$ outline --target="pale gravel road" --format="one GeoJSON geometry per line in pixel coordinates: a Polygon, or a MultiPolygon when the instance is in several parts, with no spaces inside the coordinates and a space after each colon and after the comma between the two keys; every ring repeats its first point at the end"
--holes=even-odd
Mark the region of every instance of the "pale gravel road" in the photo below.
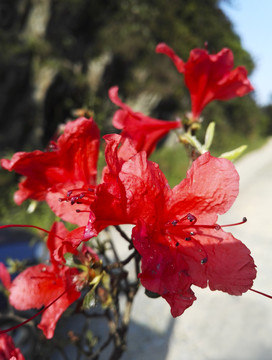
{"type": "MultiPolygon", "coordinates": [[[[249,291],[242,296],[238,297],[205,289],[194,288],[197,299],[191,308],[187,309],[181,317],[174,319],[170,316],[168,303],[161,299],[150,299],[145,296],[142,289],[136,298],[132,315],[132,321],[129,333],[128,352],[123,356],[122,360],[240,360],[272,360],[272,301],[249,291]]],[[[235,203],[228,213],[220,218],[219,224],[238,222],[245,216],[249,219],[247,223],[230,229],[235,236],[240,239],[250,248],[258,270],[258,274],[254,284],[255,289],[272,294],[272,138],[264,147],[246,156],[236,163],[236,167],[240,175],[240,193],[235,203]]]]}

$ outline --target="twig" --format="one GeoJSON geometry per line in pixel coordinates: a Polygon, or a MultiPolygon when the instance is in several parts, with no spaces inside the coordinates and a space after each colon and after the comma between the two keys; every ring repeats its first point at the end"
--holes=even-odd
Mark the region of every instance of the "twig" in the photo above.
{"type": "Polygon", "coordinates": [[[111,271],[109,270],[121,268],[130,262],[138,253],[136,250],[133,253],[128,256],[125,260],[116,262],[105,266],[104,269],[107,271],[111,271]]]}
{"type": "Polygon", "coordinates": [[[121,228],[119,225],[116,225],[114,226],[115,228],[119,233],[126,241],[130,243],[130,245],[132,245],[132,241],[128,236],[121,228]]]}

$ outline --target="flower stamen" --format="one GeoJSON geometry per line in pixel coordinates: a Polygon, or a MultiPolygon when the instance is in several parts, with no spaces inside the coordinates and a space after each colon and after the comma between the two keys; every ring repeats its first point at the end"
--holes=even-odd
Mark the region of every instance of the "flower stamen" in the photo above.
{"type": "Polygon", "coordinates": [[[217,225],[221,227],[219,228],[226,227],[235,226],[243,224],[246,222],[247,222],[247,218],[245,217],[243,217],[242,221],[237,223],[224,225],[217,225]]]}
{"type": "MultiPolygon", "coordinates": [[[[167,223],[166,222],[167,233],[170,234],[181,237],[187,242],[192,242],[198,248],[200,252],[206,256],[200,260],[201,264],[206,264],[208,261],[208,257],[206,252],[204,248],[200,242],[193,237],[198,233],[194,231],[186,231],[186,229],[193,227],[197,231],[199,228],[200,230],[204,228],[217,230],[217,231],[224,227],[234,226],[244,224],[247,220],[245,216],[242,221],[237,223],[224,225],[214,224],[209,225],[203,224],[197,224],[197,218],[193,214],[189,213],[180,219],[175,219],[167,223]],[[172,228],[175,227],[175,229],[172,228]]],[[[175,240],[175,247],[182,246],[182,242],[175,240]]]]}
{"type": "Polygon", "coordinates": [[[94,187],[89,187],[87,190],[83,188],[73,189],[68,190],[66,194],[66,197],[62,198],[58,198],[61,203],[62,201],[69,202],[73,205],[76,204],[80,204],[91,205],[94,199],[95,199],[94,188],[96,187],[92,186],[94,187]]]}

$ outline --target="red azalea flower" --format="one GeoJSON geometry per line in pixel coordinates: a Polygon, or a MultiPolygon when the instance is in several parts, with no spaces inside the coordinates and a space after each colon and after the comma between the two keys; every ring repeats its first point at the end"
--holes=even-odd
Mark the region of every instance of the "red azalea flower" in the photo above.
{"type": "Polygon", "coordinates": [[[26,178],[19,183],[19,190],[15,193],[14,200],[19,205],[25,200],[29,198],[34,199],[39,201],[46,200],[53,211],[59,216],[66,220],[80,225],[86,223],[88,216],[84,214],[79,216],[70,205],[75,202],[80,198],[83,210],[89,208],[85,205],[85,199],[91,200],[93,188],[96,182],[97,168],[97,163],[99,148],[99,131],[93,119],[80,118],[72,122],[68,122],[65,126],[64,131],[50,151],[43,152],[38,150],[29,153],[21,152],[14,154],[11,160],[1,159],[1,166],[5,169],[19,173],[26,178]],[[58,201],[59,197],[65,201],[58,201]]]}
{"type": "Polygon", "coordinates": [[[65,310],[75,301],[80,297],[80,292],[76,290],[76,285],[74,280],[78,274],[77,269],[71,269],[65,266],[59,268],[56,268],[52,265],[39,264],[28,268],[16,277],[9,288],[10,293],[9,300],[10,304],[18,310],[26,310],[36,308],[38,309],[44,306],[46,307],[51,304],[43,313],[41,322],[38,326],[43,332],[45,336],[49,339],[53,337],[56,325],[57,322],[65,310]],[[53,301],[58,298],[58,300],[52,304],[53,301]]]}
{"type": "MultiPolygon", "coordinates": [[[[88,223],[86,227],[84,236],[88,239],[97,235],[102,230],[108,226],[112,225],[127,224],[137,224],[138,213],[135,213],[129,206],[126,191],[123,182],[123,167],[133,159],[137,153],[137,152],[128,138],[125,141],[120,148],[119,146],[123,136],[115,134],[110,134],[103,137],[106,141],[105,157],[107,165],[103,170],[102,182],[96,187],[95,194],[95,198],[90,205],[90,215],[88,223]]],[[[139,209],[139,203],[134,205],[139,209]]]]}
{"type": "Polygon", "coordinates": [[[85,238],[90,238],[96,236],[103,229],[110,225],[127,224],[134,223],[134,220],[129,217],[126,206],[126,197],[123,185],[119,177],[123,164],[136,154],[137,152],[128,139],[123,144],[120,148],[121,136],[116,134],[111,134],[103,137],[106,141],[105,157],[107,165],[103,170],[102,182],[96,187],[95,194],[95,198],[90,207],[91,208],[89,220],[85,230],[85,238]]]}
{"type": "Polygon", "coordinates": [[[181,121],[165,121],[152,118],[144,115],[138,112],[134,112],[131,108],[122,102],[118,96],[118,87],[116,86],[109,89],[109,96],[112,102],[122,109],[116,111],[113,118],[113,124],[117,129],[121,129],[123,139],[131,139],[136,150],[138,151],[146,151],[148,157],[153,152],[156,146],[157,142],[171,130],[181,127],[181,121]]]}
{"type": "Polygon", "coordinates": [[[239,96],[243,96],[254,90],[247,77],[247,70],[242,65],[233,70],[234,63],[232,50],[226,48],[222,49],[219,53],[210,55],[205,49],[193,49],[190,53],[189,59],[186,63],[176,55],[174,51],[169,46],[164,43],[159,43],[156,48],[156,52],[165,54],[171,58],[179,72],[184,73],[184,77],[185,83],[189,90],[191,97],[193,119],[197,119],[205,106],[213,100],[227,100],[239,96]]]}
{"type": "MultiPolygon", "coordinates": [[[[53,337],[57,322],[65,310],[75,301],[80,297],[80,289],[82,285],[82,279],[77,269],[68,267],[63,265],[64,261],[63,253],[67,251],[77,254],[76,248],[82,240],[84,228],[80,228],[69,232],[62,223],[56,222],[49,233],[47,245],[50,253],[51,265],[41,264],[34,266],[28,268],[21,273],[11,282],[9,274],[4,265],[0,263],[0,279],[9,291],[9,301],[12,306],[18,310],[26,310],[34,308],[40,309],[43,305],[46,309],[43,311],[41,321],[38,326],[43,332],[48,339],[53,337]]],[[[8,227],[13,225],[2,226],[8,227]]]]}
{"type": "Polygon", "coordinates": [[[48,233],[47,246],[49,251],[51,264],[57,267],[65,263],[64,253],[70,253],[76,255],[78,255],[77,247],[82,243],[85,229],[85,226],[77,228],[71,231],[68,231],[65,226],[62,222],[55,222],[48,233]]]}
{"type": "Polygon", "coordinates": [[[78,245],[82,242],[84,233],[85,227],[79,228],[69,232],[61,222],[55,222],[50,231],[31,225],[7,225],[1,226],[1,228],[16,227],[32,227],[44,231],[49,234],[47,244],[49,250],[51,265],[41,264],[34,266],[28,268],[21,273],[11,282],[9,274],[4,264],[0,263],[0,279],[5,287],[9,290],[9,303],[18,310],[26,310],[34,308],[40,309],[43,305],[45,307],[31,318],[16,326],[6,330],[0,331],[0,335],[16,328],[26,323],[42,312],[41,322],[38,326],[43,332],[45,336],[49,339],[53,337],[57,322],[65,310],[75,301],[80,297],[80,290],[96,276],[96,271],[91,271],[93,264],[97,269],[101,264],[98,255],[90,248],[84,245],[79,253],[77,249],[78,245]],[[80,273],[76,268],[71,268],[64,265],[65,260],[63,255],[68,252],[75,254],[86,269],[80,273]]]}
{"type": "Polygon", "coordinates": [[[3,360],[24,360],[24,357],[21,352],[19,348],[15,348],[15,346],[12,339],[9,335],[5,334],[0,334],[0,359],[3,360]]]}
{"type": "Polygon", "coordinates": [[[149,290],[158,293],[167,300],[171,307],[172,316],[178,316],[193,303],[195,297],[191,289],[192,284],[203,288],[209,286],[211,290],[221,290],[233,295],[239,295],[251,288],[256,272],[254,263],[246,246],[240,241],[234,238],[231,233],[224,232],[220,226],[216,224],[218,214],[223,214],[229,209],[237,196],[238,190],[239,177],[232,163],[228,160],[215,158],[206,153],[195,160],[185,179],[178,185],[171,190],[163,174],[155,163],[146,160],[146,154],[142,152],[135,155],[128,161],[124,162],[118,174],[118,178],[125,202],[126,219],[137,225],[133,230],[133,244],[142,257],[142,271],[139,276],[143,285],[149,290]]]}

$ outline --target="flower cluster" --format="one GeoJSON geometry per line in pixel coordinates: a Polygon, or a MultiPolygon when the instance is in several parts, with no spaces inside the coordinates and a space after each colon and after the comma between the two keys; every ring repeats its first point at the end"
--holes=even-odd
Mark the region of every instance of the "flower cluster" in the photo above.
{"type": "MultiPolygon", "coordinates": [[[[120,109],[113,115],[113,125],[121,131],[119,135],[111,134],[104,136],[106,165],[103,170],[101,181],[97,183],[97,165],[100,139],[99,130],[93,119],[81,118],[67,123],[56,141],[50,143],[46,151],[21,152],[14,154],[11,160],[1,159],[3,169],[14,171],[23,176],[13,200],[19,205],[27,199],[46,201],[54,213],[63,220],[77,225],[76,229],[69,232],[62,222],[56,222],[48,232],[47,245],[50,256],[50,263],[36,265],[27,268],[11,281],[10,276],[4,265],[0,263],[0,279],[8,291],[10,304],[18,310],[44,307],[39,327],[47,338],[53,337],[56,324],[64,311],[81,296],[82,289],[87,286],[97,286],[103,275],[102,259],[86,244],[109,225],[133,224],[131,247],[141,259],[140,282],[146,289],[163,297],[169,303],[173,317],[181,315],[196,299],[191,285],[227,292],[232,295],[240,295],[252,287],[256,272],[254,262],[247,247],[217,223],[218,215],[227,212],[238,195],[239,177],[233,164],[227,159],[217,158],[206,152],[194,161],[185,178],[171,190],[165,176],[157,164],[148,159],[159,140],[171,130],[184,131],[181,121],[158,120],[134,111],[118,98],[118,86],[109,89],[109,97],[120,109]],[[68,253],[78,260],[73,266],[67,266],[66,259],[68,253]]],[[[206,50],[195,49],[191,52],[189,60],[185,64],[166,44],[159,44],[156,51],[168,55],[173,61],[179,72],[183,73],[185,82],[191,94],[193,120],[198,121],[200,113],[209,102],[216,99],[223,100],[246,94],[253,89],[242,66],[232,71],[233,57],[230,49],[224,49],[215,55],[209,55],[206,50]]]]}

